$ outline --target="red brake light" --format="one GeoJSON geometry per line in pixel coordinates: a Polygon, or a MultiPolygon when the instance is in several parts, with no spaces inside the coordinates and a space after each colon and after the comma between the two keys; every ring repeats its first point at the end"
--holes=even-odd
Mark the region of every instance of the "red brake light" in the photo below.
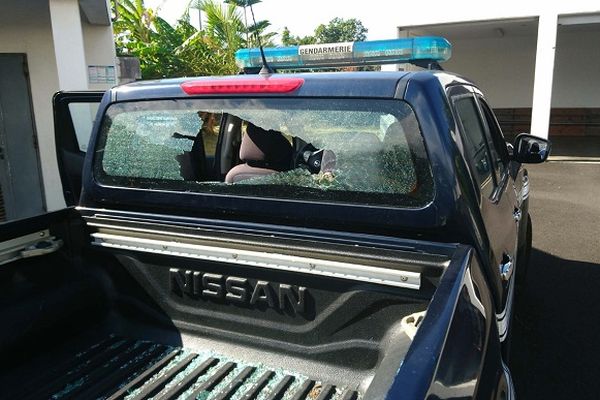
{"type": "Polygon", "coordinates": [[[259,78],[233,79],[217,79],[190,81],[182,83],[181,87],[185,93],[190,95],[211,94],[234,94],[257,93],[289,93],[301,87],[305,79],[299,78],[257,77],[259,78]]]}

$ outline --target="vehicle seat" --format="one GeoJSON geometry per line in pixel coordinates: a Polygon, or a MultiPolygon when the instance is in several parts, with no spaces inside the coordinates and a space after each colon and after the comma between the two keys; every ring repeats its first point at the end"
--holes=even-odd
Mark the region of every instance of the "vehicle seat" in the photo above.
{"type": "Polygon", "coordinates": [[[251,178],[273,174],[274,173],[291,169],[292,151],[292,146],[283,135],[279,132],[271,130],[267,131],[252,124],[248,124],[247,133],[243,134],[239,153],[239,157],[244,163],[233,167],[227,174],[225,178],[225,183],[234,183],[251,178]]]}
{"type": "Polygon", "coordinates": [[[412,170],[411,176],[415,179],[411,183],[411,190],[408,192],[415,192],[418,188],[418,183],[416,179],[415,164],[414,154],[410,150],[412,145],[413,149],[417,143],[413,143],[419,140],[418,136],[415,139],[415,133],[418,135],[418,127],[409,126],[411,125],[404,120],[393,122],[387,129],[383,141],[384,151],[388,152],[399,151],[405,151],[410,153],[410,165],[403,165],[397,164],[393,165],[389,165],[385,168],[392,177],[396,178],[400,176],[399,171],[394,171],[392,167],[398,168],[405,171],[412,170]]]}
{"type": "Polygon", "coordinates": [[[178,155],[176,158],[180,165],[180,174],[185,181],[200,181],[207,180],[207,164],[202,131],[200,131],[195,137],[174,133],[173,137],[178,139],[191,140],[194,142],[190,151],[184,151],[183,154],[178,155]]]}

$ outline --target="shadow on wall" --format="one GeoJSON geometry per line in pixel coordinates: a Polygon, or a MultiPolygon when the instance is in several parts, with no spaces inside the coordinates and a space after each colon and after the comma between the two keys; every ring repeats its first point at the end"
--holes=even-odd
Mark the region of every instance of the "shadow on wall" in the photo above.
{"type": "Polygon", "coordinates": [[[550,139],[552,143],[552,147],[551,156],[556,157],[572,157],[595,158],[600,158],[600,136],[577,137],[555,136],[551,136],[550,139]]]}
{"type": "Polygon", "coordinates": [[[510,364],[518,397],[525,399],[586,399],[597,398],[600,388],[600,380],[598,376],[600,369],[600,340],[598,336],[600,329],[600,264],[566,260],[533,248],[526,284],[517,291],[513,338],[510,357],[510,364]]]}

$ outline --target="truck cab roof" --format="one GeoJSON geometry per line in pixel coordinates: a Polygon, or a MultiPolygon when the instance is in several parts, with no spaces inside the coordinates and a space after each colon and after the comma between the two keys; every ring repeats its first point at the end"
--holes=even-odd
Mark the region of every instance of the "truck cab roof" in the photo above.
{"type": "MultiPolygon", "coordinates": [[[[212,77],[181,78],[138,82],[116,87],[105,94],[99,112],[90,143],[96,150],[88,153],[84,170],[81,206],[93,208],[108,206],[146,208],[165,213],[177,203],[178,214],[207,216],[206,212],[222,216],[234,212],[247,218],[280,223],[286,221],[307,221],[307,216],[320,216],[309,224],[316,226],[349,225],[342,227],[374,232],[404,229],[420,231],[446,226],[456,208],[457,180],[461,179],[452,163],[457,149],[450,131],[456,128],[443,87],[454,84],[472,84],[457,75],[441,71],[397,72],[334,72],[212,77]],[[252,191],[246,183],[229,185],[231,177],[227,177],[231,169],[245,162],[238,146],[248,123],[256,124],[259,128],[281,130],[292,143],[297,137],[319,150],[332,150],[338,162],[348,173],[336,171],[333,178],[313,173],[309,176],[296,176],[297,168],[272,175],[261,191],[252,191]],[[239,93],[219,92],[198,95],[185,93],[185,85],[256,83],[278,80],[301,80],[298,89],[285,92],[260,92],[242,89],[239,93]],[[189,122],[175,121],[186,109],[190,110],[188,120],[208,113],[219,119],[215,151],[196,128],[186,131],[189,122]],[[384,139],[388,127],[408,117],[412,122],[400,129],[414,132],[401,140],[401,147],[408,146],[411,156],[398,154],[391,165],[385,160],[390,141],[384,139]],[[149,160],[157,158],[155,144],[181,147],[182,153],[168,161],[172,167],[156,166],[155,172],[149,160]],[[198,162],[194,155],[201,140],[204,147],[212,149],[199,158],[204,172],[188,173],[181,183],[179,173],[184,174],[183,157],[198,162]],[[127,130],[140,136],[132,142],[109,127],[128,114],[127,130]],[[304,195],[288,189],[296,183],[303,187],[304,195]],[[162,184],[156,181],[168,170],[173,171],[162,184]],[[162,196],[148,196],[142,193],[161,191],[162,196]],[[271,116],[257,112],[256,106],[270,112],[271,116]],[[236,191],[245,191],[243,196],[235,196],[236,191]],[[162,127],[155,132],[148,126],[162,127]],[[133,172],[135,164],[141,167],[133,172]]],[[[247,163],[253,168],[264,166],[264,161],[247,163]]]]}
{"type": "MultiPolygon", "coordinates": [[[[414,72],[398,71],[352,71],[349,72],[289,73],[276,73],[266,78],[260,75],[241,75],[217,77],[196,77],[143,81],[137,82],[115,87],[111,90],[113,101],[126,101],[156,98],[177,98],[190,97],[182,90],[181,85],[187,82],[219,81],[226,80],[230,81],[252,79],[281,79],[294,78],[303,80],[303,84],[295,92],[279,94],[269,93],[270,96],[279,95],[303,97],[388,98],[402,98],[407,84],[411,81],[430,82],[437,82],[443,86],[458,83],[473,85],[473,83],[458,75],[443,71],[418,71],[414,72]]],[[[252,96],[260,96],[260,93],[253,93],[252,96]]]]}

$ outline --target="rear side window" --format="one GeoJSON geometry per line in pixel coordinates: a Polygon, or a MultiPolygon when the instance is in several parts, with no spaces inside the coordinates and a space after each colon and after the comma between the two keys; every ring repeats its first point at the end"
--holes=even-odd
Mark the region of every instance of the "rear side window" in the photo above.
{"type": "Polygon", "coordinates": [[[138,188],[291,199],[405,206],[422,206],[433,198],[433,181],[418,123],[412,109],[404,102],[397,100],[295,99],[191,99],[118,103],[111,105],[105,114],[95,156],[95,176],[101,184],[138,188]]]}
{"type": "Polygon", "coordinates": [[[506,142],[503,136],[500,128],[492,111],[483,99],[479,97],[479,103],[483,112],[487,126],[489,127],[489,131],[491,138],[491,153],[497,169],[497,176],[499,181],[508,171],[508,166],[509,160],[506,142]]]}
{"type": "Polygon", "coordinates": [[[486,141],[485,131],[476,105],[475,100],[472,96],[458,98],[454,102],[455,108],[462,127],[467,156],[469,157],[477,181],[482,190],[482,194],[488,197],[491,195],[493,189],[492,172],[492,163],[486,141]]]}

